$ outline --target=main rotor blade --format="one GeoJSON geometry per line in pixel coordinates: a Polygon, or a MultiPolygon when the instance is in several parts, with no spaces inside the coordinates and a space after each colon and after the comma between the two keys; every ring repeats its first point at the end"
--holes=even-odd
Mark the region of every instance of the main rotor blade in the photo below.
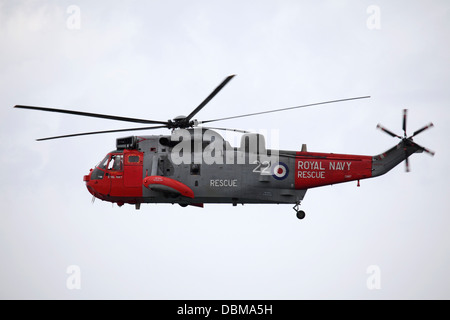
{"type": "Polygon", "coordinates": [[[156,127],[151,127],[131,128],[125,129],[107,130],[103,131],[89,132],[73,134],[58,136],[43,138],[35,140],[38,141],[42,141],[56,139],[72,137],[79,136],[88,135],[101,134],[108,133],[121,132],[130,131],[147,130],[163,128],[166,128],[166,126],[154,126],[156,127]]]}
{"type": "Polygon", "coordinates": [[[186,118],[188,121],[192,119],[209,101],[223,89],[223,87],[236,75],[230,75],[222,81],[222,82],[206,99],[195,109],[189,114],[186,118]]]}
{"type": "Polygon", "coordinates": [[[407,109],[404,109],[403,112],[403,122],[402,126],[404,133],[404,135],[405,139],[407,137],[406,130],[407,114],[407,109]]]}
{"type": "Polygon", "coordinates": [[[16,105],[14,108],[34,110],[59,113],[70,114],[74,115],[91,117],[107,119],[113,120],[130,122],[148,124],[167,124],[167,122],[161,121],[148,120],[144,119],[132,118],[118,116],[92,113],[76,111],[73,110],[59,109],[43,107],[16,105]]]}
{"type": "Polygon", "coordinates": [[[244,133],[250,133],[250,131],[248,131],[237,129],[226,128],[210,127],[203,127],[203,126],[200,128],[215,130],[231,131],[235,132],[244,133]]]}
{"type": "Polygon", "coordinates": [[[414,132],[412,136],[409,138],[411,138],[430,128],[434,126],[433,123],[431,123],[418,130],[414,132]]]}
{"type": "Polygon", "coordinates": [[[379,124],[378,123],[377,128],[383,131],[393,137],[397,137],[397,138],[401,139],[403,138],[399,136],[389,130],[385,128],[379,124]]]}
{"type": "Polygon", "coordinates": [[[228,117],[210,120],[204,121],[201,123],[205,123],[212,122],[226,120],[239,118],[246,117],[263,114],[271,113],[289,110],[306,107],[320,105],[334,103],[348,101],[361,99],[370,98],[370,96],[362,96],[364,97],[359,97],[343,99],[329,101],[316,103],[309,104],[292,107],[278,109],[259,112],[228,117]]]}

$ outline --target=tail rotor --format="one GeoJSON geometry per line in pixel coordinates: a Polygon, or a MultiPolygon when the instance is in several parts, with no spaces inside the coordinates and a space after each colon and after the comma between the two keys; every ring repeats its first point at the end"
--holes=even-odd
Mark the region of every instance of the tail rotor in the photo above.
{"type": "Polygon", "coordinates": [[[417,144],[413,141],[413,137],[414,137],[423,132],[433,127],[433,123],[431,123],[414,132],[411,136],[408,137],[407,132],[407,116],[408,110],[404,108],[403,113],[403,118],[402,127],[404,135],[403,137],[400,136],[378,124],[377,128],[384,132],[393,137],[399,138],[404,143],[405,161],[405,168],[406,172],[410,171],[408,156],[406,146],[410,146],[413,145],[419,148],[420,152],[424,151],[434,157],[435,152],[428,149],[417,144]]]}

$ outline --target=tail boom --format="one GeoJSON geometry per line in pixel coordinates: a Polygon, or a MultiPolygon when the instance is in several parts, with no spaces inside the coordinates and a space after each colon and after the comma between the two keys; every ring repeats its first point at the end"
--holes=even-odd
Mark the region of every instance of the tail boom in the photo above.
{"type": "Polygon", "coordinates": [[[295,160],[295,189],[305,189],[365,179],[379,176],[386,173],[399,164],[414,153],[423,151],[422,147],[408,139],[402,141],[397,145],[385,152],[375,156],[352,155],[323,153],[301,152],[297,152],[295,160]]]}
{"type": "Polygon", "coordinates": [[[420,153],[424,151],[424,148],[418,145],[409,139],[403,139],[401,142],[387,151],[381,154],[374,156],[372,162],[372,177],[376,177],[382,175],[386,173],[415,153],[420,153]]]}

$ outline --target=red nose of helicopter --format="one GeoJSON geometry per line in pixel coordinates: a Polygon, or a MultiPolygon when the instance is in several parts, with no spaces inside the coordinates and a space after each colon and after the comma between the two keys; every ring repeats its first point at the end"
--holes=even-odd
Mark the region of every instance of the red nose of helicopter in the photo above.
{"type": "Polygon", "coordinates": [[[96,193],[92,185],[91,176],[93,169],[90,169],[90,170],[89,174],[83,176],[83,180],[86,184],[86,186],[89,192],[94,196],[96,196],[96,193]]]}
{"type": "Polygon", "coordinates": [[[90,181],[90,177],[92,170],[91,168],[89,175],[88,173],[88,175],[84,175],[83,177],[83,181],[87,183],[86,184],[90,181]]]}
{"type": "MultiPolygon", "coordinates": [[[[98,177],[93,177],[93,175],[97,175],[98,176],[98,172],[97,171],[91,168],[89,174],[83,176],[83,180],[86,184],[86,186],[89,192],[96,198],[103,200],[105,200],[105,191],[106,191],[104,187],[105,183],[100,179],[99,181],[98,177]]],[[[101,179],[104,176],[100,176],[101,179]]]]}

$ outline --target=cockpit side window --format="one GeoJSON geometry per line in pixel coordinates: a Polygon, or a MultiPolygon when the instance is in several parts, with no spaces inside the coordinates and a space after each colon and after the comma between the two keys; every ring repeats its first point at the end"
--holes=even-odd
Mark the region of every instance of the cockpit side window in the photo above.
{"type": "Polygon", "coordinates": [[[108,170],[117,171],[122,171],[123,169],[123,155],[119,154],[115,154],[117,155],[111,155],[107,168],[108,170]]]}
{"type": "Polygon", "coordinates": [[[98,167],[94,169],[91,175],[91,180],[99,180],[103,179],[103,178],[105,174],[105,173],[102,169],[101,171],[98,167]]]}
{"type": "Polygon", "coordinates": [[[103,170],[122,171],[123,171],[123,155],[121,154],[108,154],[96,167],[103,170]]]}

